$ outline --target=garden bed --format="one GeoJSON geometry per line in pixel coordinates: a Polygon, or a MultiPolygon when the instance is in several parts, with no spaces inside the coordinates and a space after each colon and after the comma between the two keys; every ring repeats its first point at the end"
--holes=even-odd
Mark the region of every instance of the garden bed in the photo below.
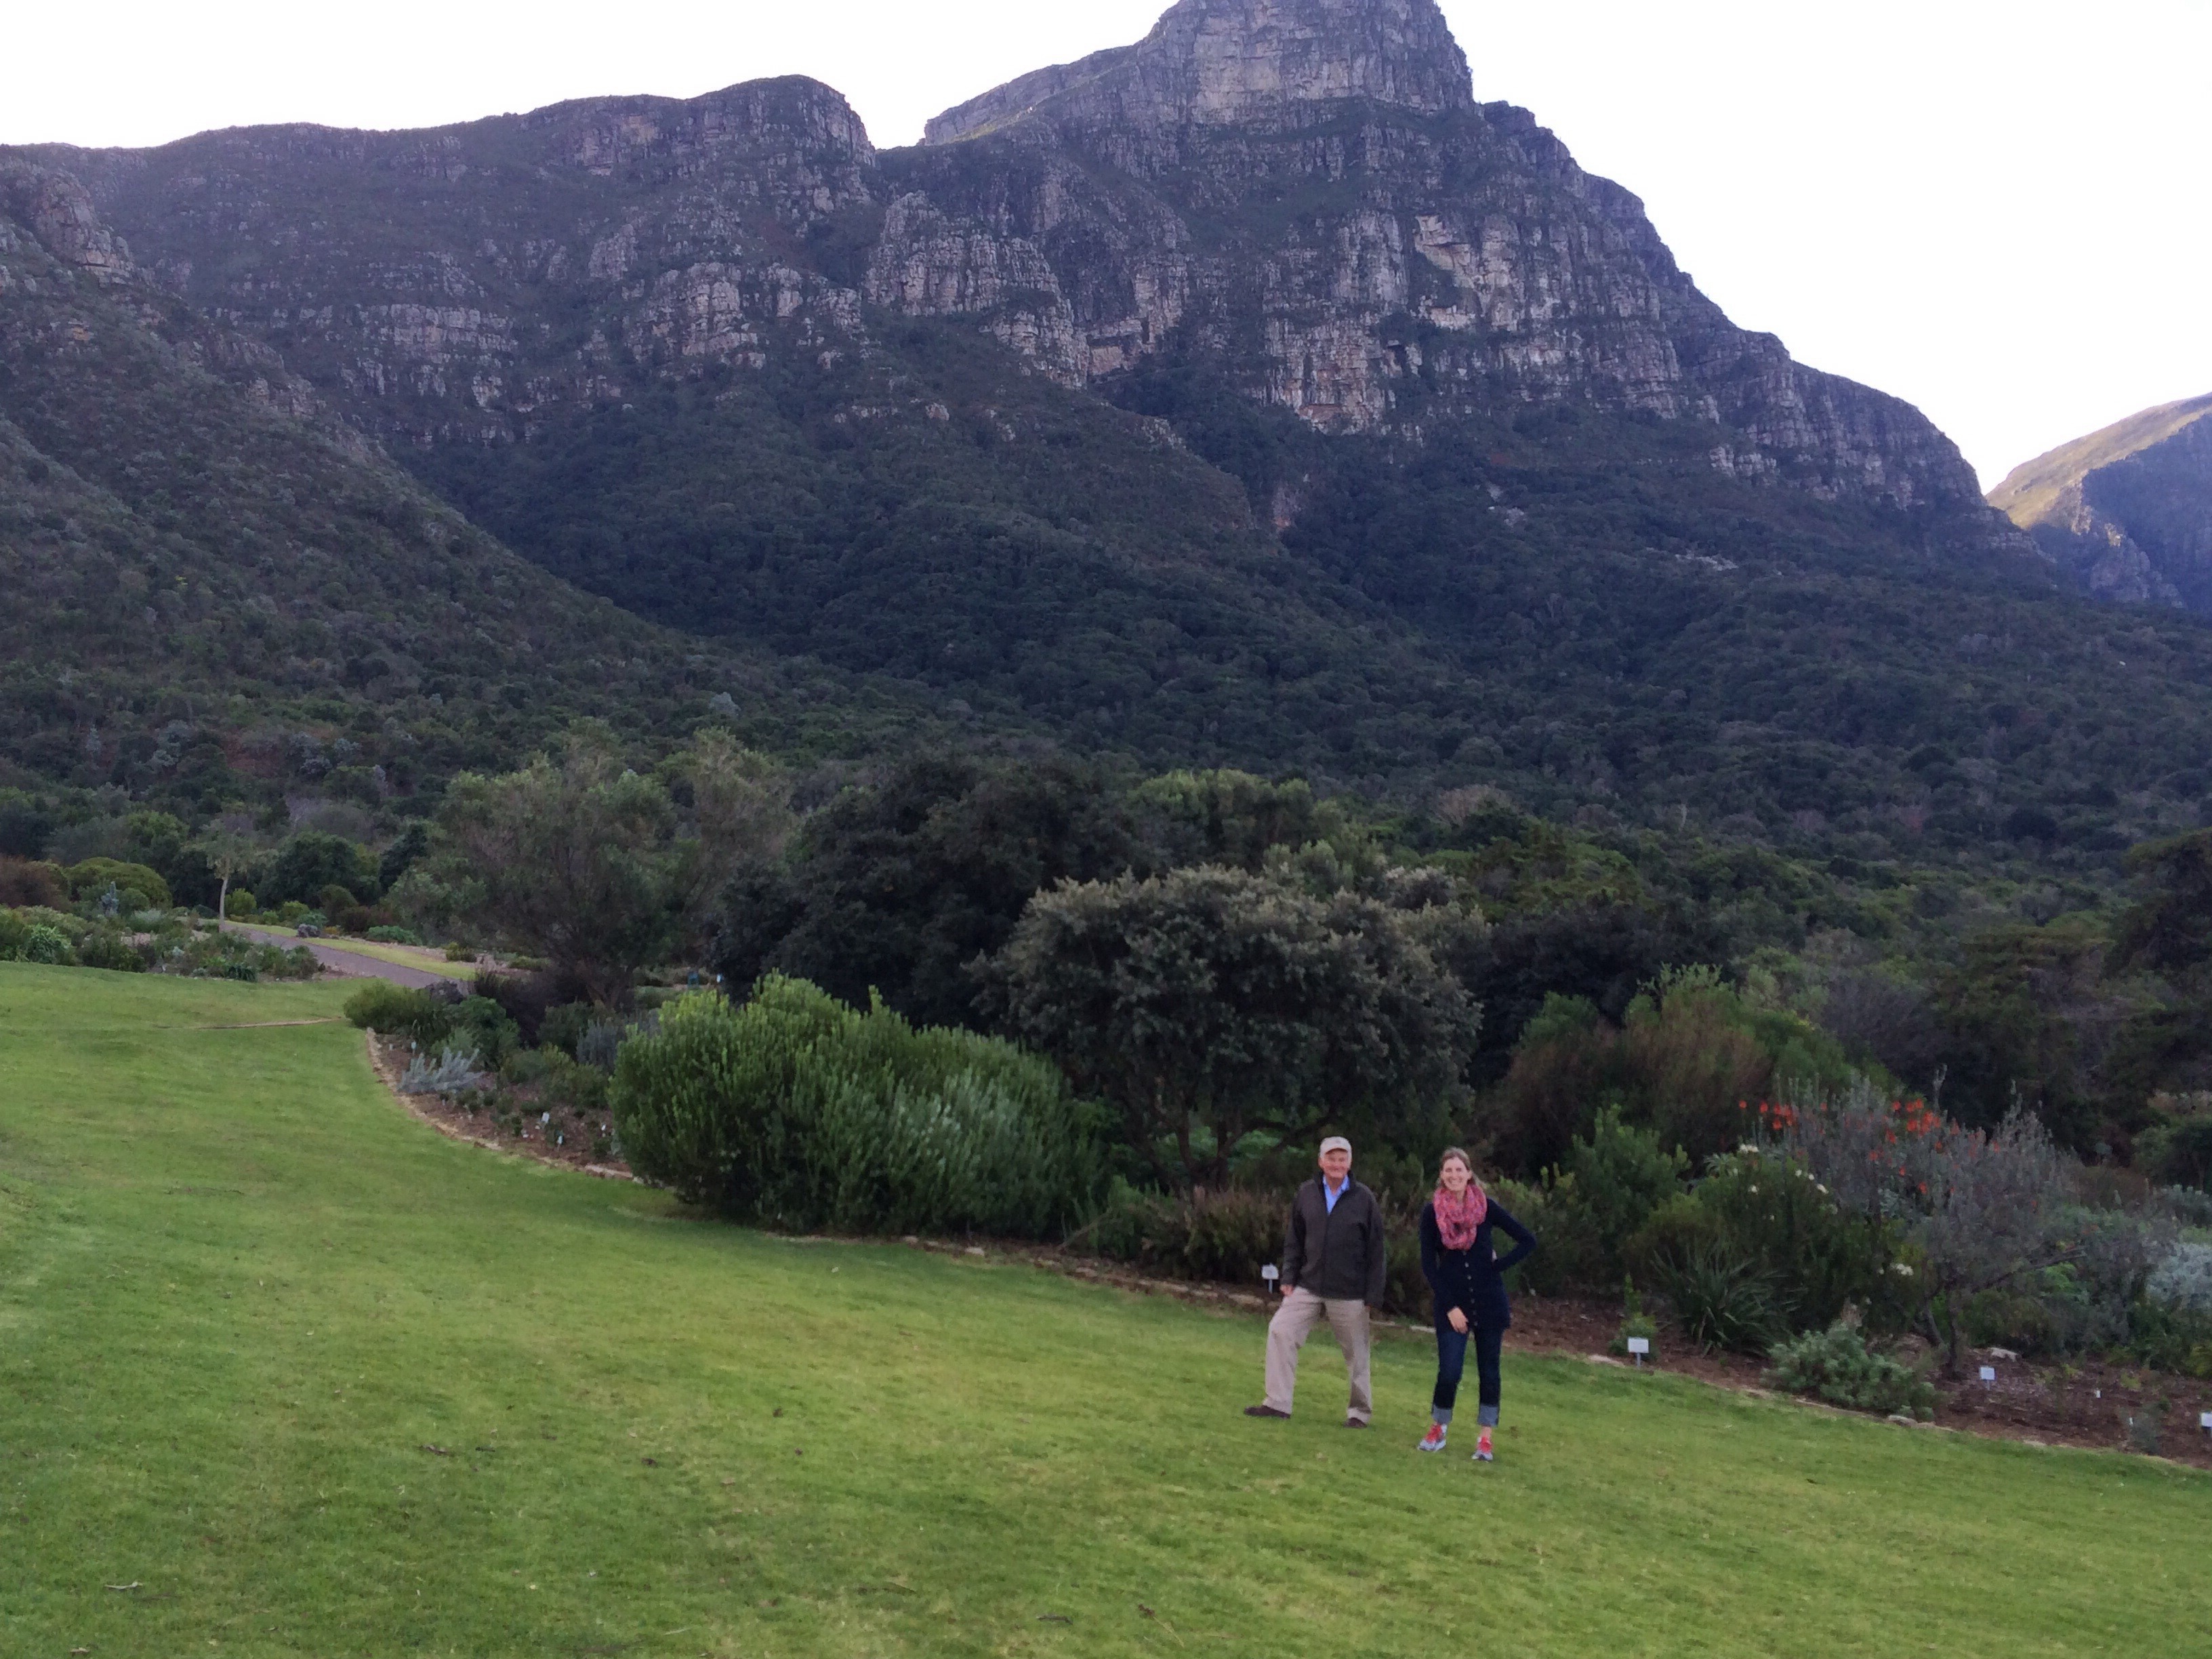
{"type": "Polygon", "coordinates": [[[479,1103],[473,1110],[459,1098],[435,1094],[407,1094],[398,1087],[413,1054],[405,1039],[366,1033],[372,1066],[396,1098],[410,1114],[448,1137],[480,1146],[517,1154],[606,1179],[634,1179],[629,1166],[604,1146],[608,1117],[548,1106],[529,1088],[501,1087],[498,1110],[479,1103]]]}

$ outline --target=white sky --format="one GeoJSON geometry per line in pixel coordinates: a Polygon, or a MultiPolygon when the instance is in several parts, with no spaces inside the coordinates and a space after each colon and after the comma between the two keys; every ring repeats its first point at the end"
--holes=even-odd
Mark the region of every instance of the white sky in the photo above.
{"type": "MultiPolygon", "coordinates": [[[[2212,218],[2205,201],[2212,147],[2212,0],[1442,0],[1474,69],[1478,95],[1530,106],[1583,163],[1639,193],[1680,260],[1741,325],[1778,332],[1798,358],[1912,399],[1957,440],[1988,483],[2040,451],[2154,403],[2212,392],[2212,218]]],[[[210,127],[287,120],[382,127],[434,125],[605,92],[688,95],[763,75],[807,72],[846,93],[883,146],[914,141],[927,115],[1018,73],[1140,37],[1167,0],[969,0],[933,5],[895,0],[635,0],[625,6],[514,0],[110,1],[96,8],[0,0],[0,142],[154,144],[210,127]]]]}

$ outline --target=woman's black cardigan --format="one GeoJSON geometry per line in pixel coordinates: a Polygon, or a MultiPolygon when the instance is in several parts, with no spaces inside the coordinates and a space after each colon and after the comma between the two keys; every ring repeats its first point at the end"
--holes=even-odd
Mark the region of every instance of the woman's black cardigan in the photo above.
{"type": "Polygon", "coordinates": [[[1532,1254],[1538,1242],[1529,1231],[1492,1200],[1470,1249],[1455,1251],[1444,1248],[1432,1200],[1424,1207],[1419,1222],[1422,1270],[1435,1296],[1434,1319],[1440,1328],[1445,1324],[1447,1313],[1455,1306],[1466,1314],[1471,1326],[1503,1330],[1510,1325],[1510,1308],[1502,1275],[1532,1254]],[[1502,1259],[1496,1256],[1492,1228],[1504,1231],[1514,1243],[1514,1248],[1502,1259]]]}

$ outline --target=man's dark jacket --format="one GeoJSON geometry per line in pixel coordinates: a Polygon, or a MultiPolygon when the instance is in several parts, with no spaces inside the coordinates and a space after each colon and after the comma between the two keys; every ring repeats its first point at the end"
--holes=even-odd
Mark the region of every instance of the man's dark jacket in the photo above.
{"type": "Polygon", "coordinates": [[[1348,1176],[1333,1211],[1328,1206],[1322,1177],[1317,1175],[1300,1187],[1294,1198],[1285,1241],[1282,1274],[1284,1289],[1300,1286],[1326,1299],[1359,1300],[1378,1308],[1383,1300],[1388,1269],[1382,1212],[1370,1190],[1348,1176]]]}

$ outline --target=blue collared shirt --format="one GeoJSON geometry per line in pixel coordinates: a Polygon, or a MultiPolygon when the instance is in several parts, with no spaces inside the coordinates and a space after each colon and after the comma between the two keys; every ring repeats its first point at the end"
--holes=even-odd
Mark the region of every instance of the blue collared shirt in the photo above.
{"type": "Polygon", "coordinates": [[[1345,1191],[1348,1190],[1349,1179],[1348,1174],[1344,1182],[1333,1187],[1324,1176],[1322,1179],[1326,1212],[1332,1214],[1334,1206],[1345,1191]]]}

